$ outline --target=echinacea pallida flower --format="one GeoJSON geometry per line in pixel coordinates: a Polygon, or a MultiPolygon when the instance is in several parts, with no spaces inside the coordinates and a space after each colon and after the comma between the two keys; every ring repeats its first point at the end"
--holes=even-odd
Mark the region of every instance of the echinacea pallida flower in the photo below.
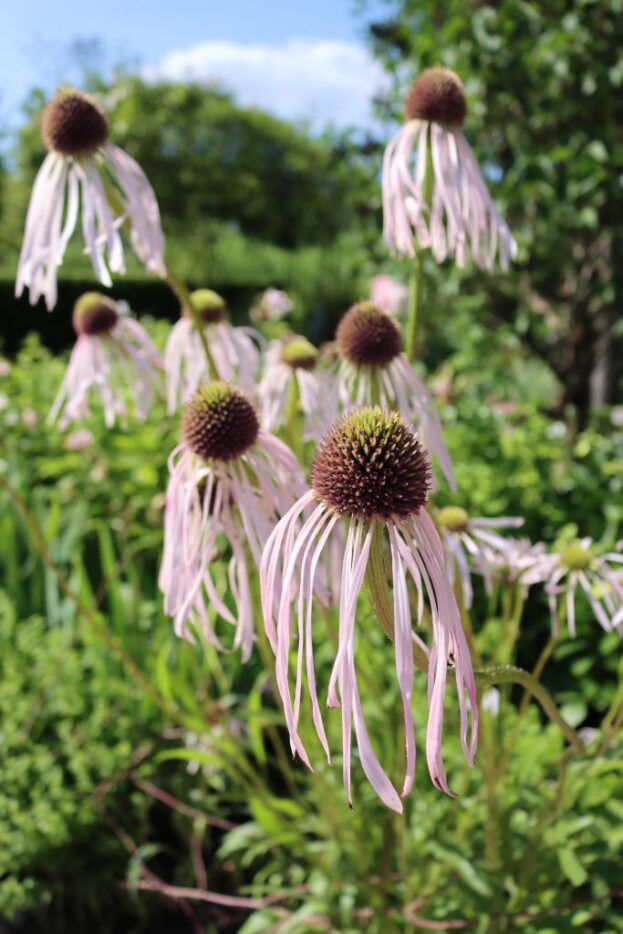
{"type": "Polygon", "coordinates": [[[397,314],[404,309],[408,301],[409,295],[409,291],[408,287],[389,275],[380,274],[373,277],[371,281],[371,293],[370,297],[372,302],[390,314],[397,314]]]}
{"type": "Polygon", "coordinates": [[[339,376],[340,386],[339,395],[343,407],[377,404],[388,409],[397,409],[407,421],[414,421],[424,444],[437,459],[448,482],[454,490],[455,484],[452,463],[443,441],[441,425],[432,397],[402,351],[402,333],[398,322],[388,313],[370,301],[361,301],[352,306],[342,317],[336,331],[336,344],[340,359],[339,376]]]}
{"type": "Polygon", "coordinates": [[[258,332],[251,328],[235,327],[231,325],[225,301],[219,294],[209,289],[204,288],[193,291],[189,296],[196,314],[202,322],[215,372],[211,371],[200,336],[189,309],[183,307],[181,316],[171,330],[164,353],[169,413],[173,413],[194,394],[202,383],[212,379],[235,383],[248,392],[252,392],[255,386],[255,379],[260,357],[258,346],[262,339],[258,332]]]}
{"type": "Polygon", "coordinates": [[[90,399],[93,394],[101,396],[106,427],[111,427],[117,418],[125,419],[130,406],[139,421],[145,419],[155,395],[161,395],[163,388],[162,360],[150,337],[137,321],[123,314],[119,306],[109,298],[97,292],[90,292],[82,295],[74,306],[73,324],[77,337],[61,387],[49,415],[49,420],[54,422],[58,416],[61,429],[72,421],[80,421],[90,415],[90,399]]]}
{"type": "MultiPolygon", "coordinates": [[[[303,669],[306,673],[315,728],[328,759],[330,754],[316,687],[312,628],[314,583],[322,553],[335,533],[344,531],[339,613],[339,643],[329,683],[327,703],[331,707],[341,707],[344,784],[350,804],[351,766],[351,734],[354,727],[362,768],[381,800],[399,813],[402,809],[401,799],[377,758],[366,728],[355,668],[356,620],[358,598],[372,558],[373,548],[387,548],[390,554],[396,675],[402,699],[405,731],[406,767],[402,795],[408,795],[414,782],[416,750],[411,702],[414,674],[414,641],[407,579],[412,579],[417,597],[417,618],[422,620],[425,596],[431,610],[432,644],[428,658],[428,689],[429,711],[425,751],[433,784],[449,793],[441,751],[447,671],[452,662],[457,687],[462,749],[470,764],[474,759],[477,734],[477,710],[472,665],[437,531],[425,508],[431,481],[429,458],[415,435],[398,414],[367,407],[344,417],[326,436],[312,465],[311,488],[277,525],[266,546],[261,565],[262,606],[267,633],[276,656],[276,676],[293,749],[309,767],[310,761],[298,731],[303,669]],[[289,682],[293,607],[298,650],[293,704],[289,682]],[[468,740],[468,699],[472,722],[468,740]]],[[[359,633],[360,647],[366,634],[359,633]]]]}
{"type": "Polygon", "coordinates": [[[170,477],[166,497],[164,551],[159,583],[165,599],[165,612],[174,619],[175,633],[192,641],[192,623],[221,651],[223,645],[214,628],[215,617],[220,617],[235,628],[233,647],[241,648],[243,661],[250,656],[254,638],[254,612],[251,599],[250,569],[259,564],[263,547],[278,519],[288,511],[304,487],[302,472],[295,456],[285,444],[260,428],[258,416],[249,398],[238,388],[222,382],[211,382],[201,387],[184,407],[182,418],[183,441],[171,454],[169,460],[170,477]],[[222,548],[230,550],[226,579],[216,577],[215,568],[216,554],[222,548]],[[233,599],[228,603],[227,592],[233,599]]]}
{"type": "Polygon", "coordinates": [[[502,268],[507,268],[517,249],[515,241],[492,201],[471,148],[462,130],[467,110],[463,87],[458,77],[446,68],[436,67],[425,70],[415,81],[405,101],[404,109],[406,122],[391,139],[384,154],[382,186],[383,194],[384,235],[389,247],[402,254],[414,257],[416,250],[430,248],[438,263],[451,256],[461,268],[471,256],[478,267],[491,271],[497,254],[502,268]]]}
{"type": "Polygon", "coordinates": [[[273,322],[281,320],[284,317],[292,310],[294,306],[293,302],[288,293],[282,290],[274,288],[268,288],[260,295],[258,300],[251,310],[250,315],[254,322],[273,322]]]}
{"type": "Polygon", "coordinates": [[[303,436],[307,439],[318,441],[337,417],[337,407],[334,388],[334,380],[328,372],[318,367],[319,352],[306,338],[294,336],[286,341],[276,341],[267,349],[265,372],[258,389],[262,413],[262,426],[268,430],[275,431],[283,427],[288,418],[293,392],[304,416],[303,436]]]}
{"type": "Polygon", "coordinates": [[[81,212],[85,251],[89,255],[97,278],[105,287],[112,285],[109,270],[120,274],[125,270],[123,247],[119,229],[126,220],[130,226],[130,239],[135,253],[150,272],[164,276],[164,240],[157,201],[152,188],[139,165],[129,155],[108,140],[108,118],[91,96],[71,88],[63,88],[51,99],[43,113],[41,125],[42,138],[48,152],[35,180],[28,210],[16,281],[16,295],[20,296],[25,288],[29,289],[31,305],[43,296],[49,311],[55,306],[57,298],[56,274],[81,212]],[[115,205],[111,204],[110,192],[114,193],[115,205]]]}
{"type": "Polygon", "coordinates": [[[491,591],[492,580],[499,567],[500,559],[507,564],[516,552],[516,543],[514,539],[506,539],[497,533],[497,529],[513,529],[522,526],[524,520],[518,517],[472,518],[464,508],[457,506],[445,506],[437,513],[437,523],[448,559],[449,572],[453,581],[457,573],[462,593],[462,600],[467,610],[471,607],[473,598],[471,579],[472,570],[483,577],[487,592],[491,591]]]}
{"type": "Polygon", "coordinates": [[[545,588],[549,601],[553,633],[557,632],[559,620],[558,609],[559,599],[562,599],[562,606],[570,634],[575,637],[575,604],[578,590],[583,592],[598,622],[606,632],[616,630],[623,635],[623,554],[620,543],[615,551],[600,554],[588,536],[568,543],[557,552],[548,555],[549,562],[541,569],[541,579],[545,581],[545,588]]]}

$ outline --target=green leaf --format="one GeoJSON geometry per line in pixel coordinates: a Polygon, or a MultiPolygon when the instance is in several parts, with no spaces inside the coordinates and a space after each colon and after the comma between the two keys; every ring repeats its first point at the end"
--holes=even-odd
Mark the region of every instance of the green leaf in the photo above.
{"type": "Polygon", "coordinates": [[[588,874],[580,862],[574,850],[568,847],[561,847],[557,849],[557,854],[561,870],[567,879],[576,887],[583,885],[588,880],[588,874]]]}
{"type": "Polygon", "coordinates": [[[489,897],[491,894],[491,889],[489,885],[479,874],[475,867],[466,857],[462,856],[456,851],[449,850],[436,843],[432,843],[429,847],[430,851],[441,861],[452,867],[468,886],[475,892],[484,897],[489,897]]]}

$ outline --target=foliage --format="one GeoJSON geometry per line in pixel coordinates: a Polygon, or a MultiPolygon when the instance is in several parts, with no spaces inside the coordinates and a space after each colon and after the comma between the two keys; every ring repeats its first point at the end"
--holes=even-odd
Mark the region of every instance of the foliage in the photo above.
{"type": "MultiPolygon", "coordinates": [[[[479,755],[471,771],[460,753],[458,711],[449,699],[445,713],[444,756],[454,797],[443,796],[429,783],[424,756],[418,756],[416,787],[400,817],[383,808],[355,762],[352,811],[345,805],[340,756],[325,764],[303,699],[300,727],[316,771],[293,761],[274,679],[274,661],[261,629],[250,661],[175,637],[158,589],[167,459],[180,428],[157,403],[145,423],[104,430],[97,408],[81,435],[63,433],[45,421],[64,366],[31,338],[10,367],[0,359],[0,745],[2,754],[0,920],[9,928],[37,931],[98,930],[380,934],[433,928],[501,932],[623,931],[621,903],[623,670],[619,635],[598,628],[588,603],[578,601],[577,634],[553,636],[545,594],[509,581],[475,582],[475,612],[463,620],[481,687],[495,665],[547,666],[533,702],[510,676],[483,697],[479,755]]],[[[551,542],[589,534],[605,549],[620,537],[623,523],[622,408],[590,409],[590,403],[617,398],[621,196],[619,0],[576,0],[547,6],[511,0],[496,4],[387,0],[388,20],[370,26],[375,48],[397,81],[388,116],[412,71],[441,59],[464,75],[471,107],[467,129],[500,205],[520,235],[519,267],[505,278],[427,268],[421,366],[431,371],[461,492],[435,491],[435,505],[459,504],[473,515],[523,515],[526,535],[551,542]],[[563,420],[573,403],[579,418],[563,420]]],[[[192,285],[223,284],[237,320],[244,320],[256,289],[284,285],[295,297],[294,315],[273,330],[295,327],[316,339],[331,337],[336,315],[367,290],[372,261],[382,256],[377,233],[379,145],[347,135],[319,137],[237,104],[219,89],[146,81],[125,74],[114,88],[92,73],[88,83],[106,98],[115,140],[138,158],[157,189],[169,235],[168,259],[192,285]]],[[[392,649],[364,594],[357,612],[357,671],[371,740],[394,779],[402,772],[404,740],[392,649]]],[[[4,265],[7,239],[18,242],[30,183],[42,156],[34,115],[42,101],[35,93],[2,206],[4,265]]],[[[319,696],[325,695],[337,637],[337,613],[326,610],[314,619],[319,696]]],[[[86,265],[76,242],[67,258],[68,277],[55,316],[65,318],[86,265]]],[[[176,314],[139,274],[126,296],[157,313],[176,314]]],[[[426,680],[417,672],[412,696],[419,748],[427,713],[426,680]]],[[[326,719],[330,746],[340,749],[340,713],[329,709],[326,719]]],[[[146,321],[160,347],[167,337],[165,322],[146,321]]],[[[210,572],[225,583],[227,564],[217,555],[210,572]]],[[[308,465],[312,451],[296,445],[308,465]]]]}
{"type": "MultiPolygon", "coordinates": [[[[339,758],[332,768],[322,763],[319,747],[307,736],[317,769],[313,775],[292,761],[264,662],[257,653],[244,669],[236,656],[218,656],[207,646],[180,643],[163,614],[156,583],[161,537],[165,459],[176,438],[177,425],[157,406],[145,425],[104,431],[96,412],[88,426],[95,440],[79,451],[67,450],[64,436],[44,422],[64,365],[31,340],[0,384],[1,473],[25,499],[46,541],[54,562],[83,603],[148,680],[153,697],[102,640],[90,619],[65,593],[41,561],[20,513],[1,493],[0,578],[12,597],[0,609],[4,650],[0,697],[5,777],[1,799],[6,860],[0,892],[0,912],[9,920],[25,916],[33,930],[85,930],[107,918],[108,929],[153,930],[153,918],[177,931],[311,931],[370,932],[418,930],[421,919],[486,931],[622,931],[618,912],[622,749],[612,736],[601,754],[570,755],[556,726],[546,725],[533,705],[516,726],[518,694],[503,694],[499,716],[485,715],[478,766],[467,771],[456,740],[456,712],[449,708],[445,747],[450,783],[460,797],[449,800],[430,786],[422,759],[404,821],[384,810],[355,767],[354,812],[345,805],[339,758]],[[157,890],[164,884],[230,895],[226,906],[176,897],[177,913],[166,919],[157,890]],[[162,791],[173,799],[153,800],[162,791]]],[[[465,359],[452,360],[455,397],[444,405],[449,443],[459,459],[464,502],[475,511],[524,512],[531,535],[552,535],[570,519],[597,536],[615,536],[622,520],[615,496],[604,497],[603,476],[616,466],[617,438],[591,428],[574,439],[537,411],[525,387],[508,377],[507,393],[517,401],[510,425],[486,400],[496,369],[465,382],[465,359]]],[[[578,638],[562,640],[546,681],[575,726],[596,726],[613,698],[618,648],[617,636],[596,635],[595,623],[588,613],[580,614],[578,638]]],[[[391,762],[399,747],[393,714],[399,708],[388,644],[365,603],[358,614],[367,649],[357,657],[368,720],[382,759],[391,762]]],[[[479,590],[477,645],[487,664],[499,656],[509,631],[502,605],[479,590]]],[[[538,599],[527,608],[515,651],[530,667],[550,628],[546,609],[538,599]]],[[[424,684],[417,678],[413,710],[419,725],[425,720],[424,684]]],[[[319,670],[329,670],[332,648],[318,646],[319,670]]],[[[339,717],[328,728],[333,748],[339,747],[339,717]]],[[[164,341],[166,325],[152,327],[158,344],[164,341]]]]}
{"type": "MultiPolygon", "coordinates": [[[[344,233],[355,232],[374,218],[378,206],[373,167],[359,157],[360,148],[347,133],[313,136],[304,126],[296,127],[256,109],[239,106],[224,91],[191,83],[146,82],[137,76],[126,76],[112,86],[92,77],[91,82],[110,116],[111,138],[139,162],[155,188],[173,256],[193,264],[187,275],[192,281],[208,276],[227,280],[219,270],[223,234],[253,254],[254,243],[269,244],[285,253],[301,247],[329,247],[344,233]]],[[[33,91],[27,105],[28,122],[21,128],[16,156],[18,170],[13,175],[3,219],[3,241],[18,245],[30,188],[44,153],[39,131],[39,118],[45,99],[41,91],[33,91]]],[[[246,264],[237,264],[238,275],[254,276],[246,264]]],[[[71,253],[70,262],[85,269],[78,252],[71,253]]]]}

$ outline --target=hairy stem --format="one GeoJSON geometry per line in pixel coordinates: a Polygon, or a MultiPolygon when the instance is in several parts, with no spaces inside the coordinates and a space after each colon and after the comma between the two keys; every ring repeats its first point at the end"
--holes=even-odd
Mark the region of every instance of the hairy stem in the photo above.
{"type": "MultiPolygon", "coordinates": [[[[413,362],[416,355],[418,339],[418,332],[421,322],[422,298],[424,281],[424,271],[423,267],[424,251],[416,242],[414,262],[410,278],[410,293],[405,348],[405,353],[409,361],[413,362]]],[[[431,146],[426,134],[421,144],[426,147],[426,167],[423,190],[423,197],[429,217],[433,197],[434,179],[434,170],[431,146]]]]}
{"type": "Polygon", "coordinates": [[[514,666],[503,666],[485,669],[474,672],[480,685],[485,688],[498,684],[509,684],[514,683],[523,686],[529,693],[533,695],[549,718],[558,726],[576,752],[582,752],[584,748],[580,739],[573,729],[562,716],[548,691],[529,672],[514,666]]]}
{"type": "MultiPolygon", "coordinates": [[[[178,299],[182,307],[187,309],[192,318],[200,339],[204,353],[210,369],[215,374],[217,373],[201,319],[193,305],[189,291],[178,277],[166,266],[164,279],[178,299]]],[[[121,217],[125,214],[125,208],[113,186],[108,180],[104,178],[104,185],[107,199],[115,212],[121,217]]],[[[120,227],[130,236],[132,231],[132,225],[130,220],[127,216],[120,227]]]]}
{"type": "Polygon", "coordinates": [[[418,332],[423,289],[423,252],[418,248],[415,256],[413,269],[410,278],[410,290],[405,347],[405,353],[409,361],[413,362],[416,356],[418,332]]]}
{"type": "MultiPolygon", "coordinates": [[[[394,632],[393,597],[389,586],[388,575],[385,567],[384,548],[383,523],[375,522],[368,565],[366,572],[366,586],[376,615],[381,627],[392,643],[395,641],[394,632]]],[[[421,671],[428,672],[428,660],[421,647],[413,642],[414,665],[421,671]]]]}
{"type": "Polygon", "coordinates": [[[190,293],[183,283],[167,266],[166,271],[165,280],[180,302],[181,306],[187,310],[191,316],[202,346],[208,365],[210,371],[217,377],[217,372],[209,346],[202,320],[196,308],[194,307],[190,293]]]}

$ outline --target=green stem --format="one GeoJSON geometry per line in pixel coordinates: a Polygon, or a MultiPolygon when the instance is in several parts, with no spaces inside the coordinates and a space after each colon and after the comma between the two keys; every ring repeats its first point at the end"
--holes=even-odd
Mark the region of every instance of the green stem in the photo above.
{"type": "MultiPolygon", "coordinates": [[[[503,752],[500,766],[501,772],[505,770],[518,738],[520,726],[529,704],[531,691],[527,689],[523,693],[510,736],[503,752]]],[[[541,675],[557,643],[557,636],[552,634],[543,648],[532,671],[531,676],[534,681],[538,684],[541,675]]]]}
{"type": "Polygon", "coordinates": [[[189,292],[183,282],[166,266],[165,280],[180,302],[181,307],[187,309],[191,316],[196,330],[198,334],[208,365],[210,371],[216,376],[217,372],[207,339],[204,326],[199,313],[194,306],[189,292]]]}
{"type": "Polygon", "coordinates": [[[418,329],[423,289],[423,253],[421,248],[416,247],[414,266],[410,278],[410,290],[405,349],[405,353],[409,361],[413,362],[416,356],[418,329]]]}
{"type": "Polygon", "coordinates": [[[582,752],[584,747],[581,741],[573,729],[562,716],[548,691],[529,672],[514,666],[504,666],[476,671],[475,674],[480,685],[484,688],[497,684],[508,684],[513,683],[521,685],[534,696],[550,719],[558,726],[576,752],[582,752]]]}
{"type": "MultiPolygon", "coordinates": [[[[216,370],[200,316],[194,307],[188,290],[180,279],[166,266],[164,278],[167,283],[180,302],[180,305],[190,313],[197,331],[210,369],[216,375],[216,370]]],[[[108,180],[104,178],[104,185],[107,199],[115,212],[123,216],[125,208],[113,186],[108,180]]],[[[131,220],[126,217],[122,225],[122,229],[130,237],[132,230],[131,220]]]]}
{"type": "Polygon", "coordinates": [[[301,460],[303,460],[302,440],[299,445],[300,436],[299,425],[299,402],[300,398],[298,382],[295,370],[292,370],[290,386],[288,388],[288,394],[286,406],[286,416],[284,428],[285,439],[291,448],[301,460]]]}
{"type": "Polygon", "coordinates": [[[612,740],[619,732],[623,718],[623,681],[621,681],[618,687],[609,709],[603,719],[601,725],[602,741],[597,754],[603,755],[609,746],[612,740]]]}
{"type": "MultiPolygon", "coordinates": [[[[418,336],[418,330],[420,326],[424,273],[423,266],[424,250],[415,242],[415,250],[414,265],[410,278],[410,296],[408,313],[405,351],[408,361],[413,362],[416,356],[418,336]]],[[[426,148],[426,167],[424,181],[423,196],[429,217],[432,202],[434,185],[434,168],[432,158],[432,151],[427,132],[421,142],[426,148]]]]}
{"type": "MultiPolygon", "coordinates": [[[[542,673],[557,644],[557,635],[551,635],[542,650],[532,671],[532,676],[535,681],[539,681],[542,673]]],[[[518,718],[521,718],[525,712],[529,701],[529,692],[525,691],[521,701],[518,713],[518,718]]]]}
{"type": "MultiPolygon", "coordinates": [[[[384,558],[384,546],[383,523],[376,522],[374,527],[369,559],[365,578],[367,590],[377,617],[381,627],[392,643],[395,641],[394,630],[393,599],[390,589],[384,558]]],[[[413,642],[414,665],[421,671],[428,672],[428,659],[419,645],[413,642]]]]}

